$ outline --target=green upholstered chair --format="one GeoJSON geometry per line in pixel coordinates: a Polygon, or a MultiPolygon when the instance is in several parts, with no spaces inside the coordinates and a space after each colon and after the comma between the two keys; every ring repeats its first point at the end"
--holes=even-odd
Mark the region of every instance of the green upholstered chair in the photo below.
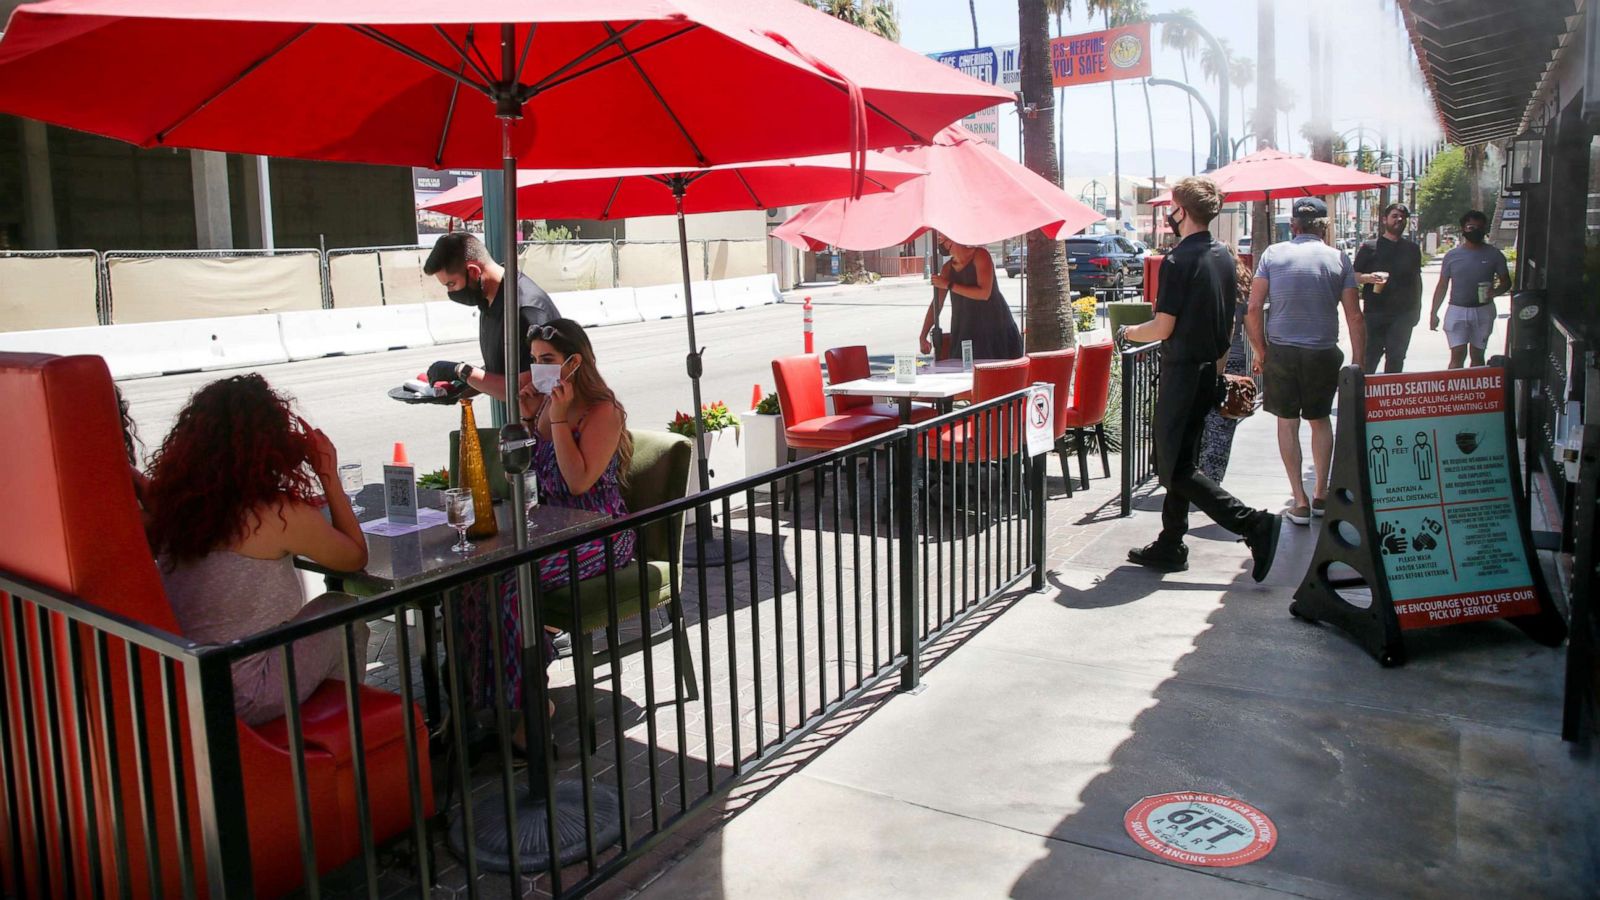
{"type": "MultiPolygon", "coordinates": [[[[681,596],[681,556],[684,537],[684,517],[682,513],[644,525],[636,536],[635,558],[615,570],[579,581],[577,595],[578,619],[574,620],[572,589],[566,586],[541,593],[544,622],[572,634],[579,685],[594,683],[594,667],[610,664],[610,651],[594,653],[593,634],[610,626],[610,585],[615,585],[618,622],[640,615],[642,598],[651,611],[666,605],[668,622],[662,629],[652,629],[647,622],[641,637],[623,644],[616,633],[607,633],[607,645],[617,647],[618,659],[642,649],[647,640],[652,646],[672,639],[677,657],[677,670],[684,700],[698,700],[692,659],[684,626],[681,596]]],[[[685,437],[664,432],[632,431],[634,450],[622,494],[629,512],[638,512],[686,496],[690,478],[691,442],[685,437]]],[[[595,747],[594,717],[590,714],[589,748],[595,747]]],[[[593,701],[580,690],[579,703],[588,704],[593,701]]],[[[615,681],[617,672],[608,673],[615,681]]]]}
{"type": "MultiPolygon", "coordinates": [[[[487,428],[479,427],[478,432],[492,499],[497,502],[508,500],[510,496],[510,488],[503,469],[498,448],[499,429],[491,427],[487,428]]],[[[460,434],[459,430],[452,430],[449,435],[449,455],[446,467],[449,472],[449,483],[452,488],[459,487],[459,448],[460,434]]]]}

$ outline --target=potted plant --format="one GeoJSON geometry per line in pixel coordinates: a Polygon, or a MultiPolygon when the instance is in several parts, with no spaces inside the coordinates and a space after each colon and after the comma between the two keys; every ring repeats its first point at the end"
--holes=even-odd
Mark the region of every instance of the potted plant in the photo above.
{"type": "MultiPolygon", "coordinates": [[[[744,450],[745,474],[755,474],[767,471],[786,464],[787,447],[783,421],[777,393],[770,393],[763,398],[745,416],[742,423],[744,450]]],[[[757,490],[765,494],[766,486],[757,490]]]]}
{"type": "MultiPolygon", "coordinates": [[[[701,415],[705,430],[705,442],[711,487],[716,487],[743,477],[740,444],[741,420],[721,401],[703,405],[701,415]]],[[[695,419],[680,410],[668,425],[668,431],[690,438],[692,443],[695,435],[695,419]]],[[[698,491],[698,459],[691,456],[691,492],[698,491]]]]}

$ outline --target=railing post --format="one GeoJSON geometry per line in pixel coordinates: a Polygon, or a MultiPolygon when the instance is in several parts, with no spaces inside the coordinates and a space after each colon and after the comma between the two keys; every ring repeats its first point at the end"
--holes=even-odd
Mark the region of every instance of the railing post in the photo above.
{"type": "Polygon", "coordinates": [[[213,899],[254,897],[254,889],[242,769],[235,710],[231,664],[227,655],[201,652],[183,659],[200,823],[204,844],[208,890],[213,899]]]}
{"type": "Polygon", "coordinates": [[[1120,510],[1123,517],[1131,516],[1136,451],[1134,434],[1138,418],[1136,375],[1131,369],[1137,365],[1137,354],[1125,349],[1120,351],[1121,398],[1122,398],[1120,427],[1122,452],[1120,457],[1121,481],[1120,510]]]}
{"type": "Polygon", "coordinates": [[[899,547],[898,580],[900,615],[900,640],[905,659],[901,668],[900,692],[918,691],[920,678],[920,647],[918,630],[917,575],[918,530],[916,493],[913,482],[914,477],[917,430],[914,426],[902,426],[899,430],[899,439],[890,454],[894,487],[891,497],[899,547]]]}
{"type": "Polygon", "coordinates": [[[1043,591],[1045,587],[1045,557],[1046,551],[1045,516],[1045,471],[1049,453],[1033,456],[1030,452],[1025,458],[1028,466],[1029,522],[1029,540],[1033,566],[1031,586],[1034,591],[1043,591]]]}

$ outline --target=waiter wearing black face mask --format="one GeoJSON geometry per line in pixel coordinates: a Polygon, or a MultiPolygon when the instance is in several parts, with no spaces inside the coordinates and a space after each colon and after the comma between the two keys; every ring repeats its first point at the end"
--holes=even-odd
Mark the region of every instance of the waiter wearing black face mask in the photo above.
{"type": "MultiPolygon", "coordinates": [[[[446,290],[451,301],[476,308],[479,312],[479,342],[484,365],[480,369],[468,363],[442,360],[432,364],[427,372],[428,383],[459,382],[492,397],[504,397],[506,368],[504,336],[503,267],[493,260],[482,241],[475,235],[458,232],[439,237],[423,267],[424,273],[435,277],[446,290]]],[[[526,275],[518,272],[517,292],[522,322],[519,334],[561,317],[551,297],[526,275]]],[[[516,372],[527,372],[531,362],[529,342],[521,341],[516,372]]]]}

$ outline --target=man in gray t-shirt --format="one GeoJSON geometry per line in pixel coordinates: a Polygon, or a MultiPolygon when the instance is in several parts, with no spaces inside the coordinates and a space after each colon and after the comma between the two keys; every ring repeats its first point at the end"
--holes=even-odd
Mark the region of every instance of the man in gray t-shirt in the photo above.
{"type": "Polygon", "coordinates": [[[1350,258],[1325,243],[1327,208],[1317,197],[1295,201],[1291,218],[1292,241],[1269,246],[1262,254],[1252,284],[1246,324],[1255,357],[1253,371],[1264,378],[1264,410],[1278,418],[1278,443],[1291,486],[1292,500],[1284,515],[1296,524],[1307,525],[1312,517],[1323,514],[1333,443],[1331,415],[1343,355],[1338,345],[1338,317],[1341,306],[1348,324],[1355,360],[1364,360],[1365,330],[1350,258]],[[1309,498],[1303,484],[1299,427],[1302,417],[1310,423],[1315,484],[1309,498]]]}
{"type": "Polygon", "coordinates": [[[1485,350],[1497,316],[1494,298],[1510,287],[1510,279],[1506,257],[1500,250],[1485,241],[1488,218],[1482,211],[1470,210],[1459,221],[1465,242],[1449,251],[1444,258],[1432,302],[1430,330],[1438,330],[1440,326],[1439,310],[1448,290],[1449,307],[1442,322],[1450,349],[1450,369],[1463,367],[1470,349],[1472,366],[1484,365],[1485,350]]]}

